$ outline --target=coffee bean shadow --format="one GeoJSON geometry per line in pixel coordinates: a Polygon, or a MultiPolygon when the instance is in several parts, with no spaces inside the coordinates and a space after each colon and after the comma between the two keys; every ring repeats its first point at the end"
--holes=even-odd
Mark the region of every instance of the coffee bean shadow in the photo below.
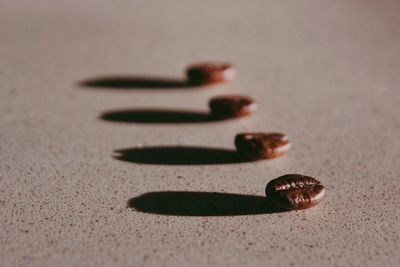
{"type": "Polygon", "coordinates": [[[103,113],[100,117],[100,119],[107,121],[129,123],[146,123],[150,124],[155,123],[202,123],[222,121],[223,119],[214,116],[210,113],[194,111],[177,110],[165,109],[130,109],[128,110],[120,110],[110,111],[103,113]]]}
{"type": "Polygon", "coordinates": [[[79,82],[79,85],[86,87],[96,88],[101,89],[127,89],[125,90],[134,89],[176,89],[183,88],[196,87],[200,85],[191,83],[184,79],[171,78],[167,77],[147,76],[120,76],[116,75],[114,76],[110,75],[108,76],[101,76],[84,80],[79,82]]]}
{"type": "Polygon", "coordinates": [[[259,196],[225,193],[201,192],[173,191],[161,191],[159,192],[150,192],[129,200],[127,204],[129,208],[133,208],[137,211],[148,213],[163,215],[188,216],[229,216],[250,215],[276,213],[282,211],[275,208],[269,203],[266,197],[259,196]]]}
{"type": "Polygon", "coordinates": [[[218,148],[198,147],[184,146],[155,146],[151,147],[143,147],[123,149],[114,151],[117,155],[114,158],[122,161],[141,164],[175,165],[202,165],[225,164],[231,164],[249,162],[249,160],[240,155],[236,150],[233,150],[218,148]]]}

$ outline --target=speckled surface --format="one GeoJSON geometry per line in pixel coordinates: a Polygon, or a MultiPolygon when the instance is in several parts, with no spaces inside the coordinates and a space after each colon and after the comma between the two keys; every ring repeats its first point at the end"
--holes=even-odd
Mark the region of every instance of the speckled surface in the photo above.
{"type": "Polygon", "coordinates": [[[57,1],[45,0],[27,1],[1,0],[0,8],[0,266],[324,266],[400,266],[400,141],[400,1],[394,1],[237,1],[104,1],[57,1]],[[287,173],[301,173],[320,179],[327,186],[327,196],[321,204],[311,209],[297,212],[254,214],[233,216],[180,216],[143,213],[127,207],[129,200],[146,193],[158,191],[186,191],[215,192],[263,196],[267,181],[287,173]],[[250,163],[179,165],[145,164],[119,160],[114,151],[138,147],[177,145],[233,149],[233,138],[238,131],[278,131],[286,133],[294,143],[291,152],[279,159],[250,163]],[[207,111],[208,98],[221,93],[249,94],[257,100],[260,108],[254,116],[234,121],[191,123],[124,123],[99,119],[101,114],[113,110],[136,108],[176,108],[182,110],[207,111]],[[145,75],[151,77],[182,77],[185,66],[193,62],[210,59],[231,61],[237,66],[238,76],[234,82],[205,89],[195,88],[127,88],[123,89],[86,87],[79,85],[80,81],[103,75],[145,75]]]}

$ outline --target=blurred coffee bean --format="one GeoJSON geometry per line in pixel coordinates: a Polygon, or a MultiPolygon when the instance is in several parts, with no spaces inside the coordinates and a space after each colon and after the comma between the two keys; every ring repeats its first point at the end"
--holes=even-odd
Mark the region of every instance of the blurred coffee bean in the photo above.
{"type": "Polygon", "coordinates": [[[235,78],[236,72],[232,64],[226,63],[215,63],[209,62],[207,63],[202,63],[196,64],[189,66],[187,70],[187,74],[188,82],[195,85],[210,84],[230,81],[235,78]]]}
{"type": "Polygon", "coordinates": [[[270,159],[274,158],[279,157],[287,153],[291,147],[291,143],[286,135],[279,133],[257,133],[248,132],[244,133],[236,134],[235,141],[235,145],[239,153],[246,157],[254,160],[261,159],[270,159]]]}
{"type": "Polygon", "coordinates": [[[251,114],[257,109],[257,105],[255,101],[251,98],[246,96],[236,95],[227,95],[225,96],[219,96],[215,97],[210,100],[209,105],[212,115],[218,117],[222,118],[239,117],[246,116],[251,114]]]}

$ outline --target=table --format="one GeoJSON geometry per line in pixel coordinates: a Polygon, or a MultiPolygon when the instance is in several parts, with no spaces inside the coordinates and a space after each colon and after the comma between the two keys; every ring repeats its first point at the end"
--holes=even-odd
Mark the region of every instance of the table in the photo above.
{"type": "Polygon", "coordinates": [[[400,163],[400,2],[387,0],[291,1],[191,1],[89,0],[53,1],[47,0],[25,1],[2,0],[0,4],[0,257],[0,266],[388,266],[398,266],[400,262],[400,163]],[[288,172],[313,176],[326,185],[327,195],[323,202],[312,209],[294,212],[271,213],[260,208],[267,182],[288,172]],[[284,132],[294,142],[290,153],[278,159],[254,162],[237,162],[232,157],[234,135],[244,131],[284,132]],[[197,115],[207,113],[207,101],[216,94],[247,94],[257,100],[260,109],[252,117],[217,122],[195,119],[197,115]],[[239,74],[234,82],[206,87],[191,87],[183,83],[185,68],[192,63],[206,60],[233,62],[239,74]],[[138,148],[150,149],[155,156],[144,158],[136,153],[138,148]]]}

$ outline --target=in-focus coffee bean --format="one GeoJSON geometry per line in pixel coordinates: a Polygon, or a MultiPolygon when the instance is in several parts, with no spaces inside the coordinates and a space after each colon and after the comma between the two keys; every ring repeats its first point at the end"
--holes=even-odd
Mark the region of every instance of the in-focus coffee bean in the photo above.
{"type": "Polygon", "coordinates": [[[254,160],[261,159],[270,159],[274,158],[279,157],[287,153],[291,147],[291,143],[286,135],[279,133],[269,133],[250,132],[246,133],[241,133],[236,135],[235,140],[235,145],[239,153],[246,157],[254,160]]]}
{"type": "Polygon", "coordinates": [[[201,63],[192,65],[187,68],[187,73],[188,83],[197,85],[206,84],[210,84],[215,83],[226,82],[231,80],[235,78],[236,72],[232,64],[226,63],[217,63],[207,62],[205,63],[201,63]]]}
{"type": "Polygon", "coordinates": [[[270,181],[267,185],[265,190],[268,201],[279,209],[290,210],[298,210],[310,208],[318,204],[325,197],[325,187],[317,180],[311,177],[298,174],[287,174],[270,181]]]}
{"type": "Polygon", "coordinates": [[[219,96],[215,97],[210,100],[209,105],[211,112],[213,116],[222,118],[239,117],[246,116],[251,114],[257,109],[257,105],[255,101],[251,98],[246,96],[238,95],[226,95],[224,96],[219,96]]]}

